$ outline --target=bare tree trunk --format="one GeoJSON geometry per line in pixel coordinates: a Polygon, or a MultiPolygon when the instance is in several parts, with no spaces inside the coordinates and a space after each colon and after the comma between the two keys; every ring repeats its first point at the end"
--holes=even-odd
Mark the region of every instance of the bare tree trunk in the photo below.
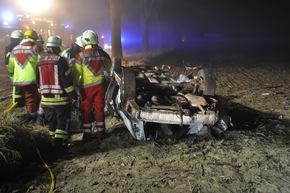
{"type": "MultiPolygon", "coordinates": [[[[142,29],[142,45],[143,51],[145,55],[148,53],[149,49],[149,26],[150,14],[148,10],[149,10],[148,4],[147,0],[143,0],[142,3],[141,7],[142,9],[141,23],[142,29]]],[[[150,5],[150,2],[149,3],[150,5]]]]}
{"type": "MultiPolygon", "coordinates": [[[[150,22],[154,17],[159,16],[159,10],[161,3],[160,1],[152,0],[143,0],[141,3],[142,9],[141,24],[143,29],[142,36],[142,43],[143,51],[146,55],[148,52],[150,47],[149,36],[149,26],[150,22]]],[[[156,21],[157,23],[159,22],[157,21],[156,21]]]]}
{"type": "Polygon", "coordinates": [[[110,0],[110,17],[111,35],[112,51],[111,56],[112,58],[117,57],[124,59],[123,58],[122,48],[121,37],[121,23],[122,5],[122,0],[110,0]]]}
{"type": "Polygon", "coordinates": [[[144,27],[143,25],[142,40],[142,44],[143,50],[146,54],[149,50],[149,26],[148,28],[149,24],[149,19],[147,16],[143,22],[144,27]]]}

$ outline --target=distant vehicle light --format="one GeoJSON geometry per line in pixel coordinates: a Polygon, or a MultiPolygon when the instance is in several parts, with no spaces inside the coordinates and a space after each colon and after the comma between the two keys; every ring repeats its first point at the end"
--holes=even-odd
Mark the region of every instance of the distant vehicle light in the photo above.
{"type": "Polygon", "coordinates": [[[111,45],[105,44],[104,43],[104,48],[105,50],[109,50],[113,47],[111,45]]]}
{"type": "Polygon", "coordinates": [[[9,12],[3,12],[2,15],[3,20],[6,22],[10,22],[14,20],[13,14],[9,12]]]}
{"type": "Polygon", "coordinates": [[[45,12],[48,11],[51,6],[51,0],[41,0],[43,1],[35,0],[17,0],[18,4],[21,6],[24,11],[29,13],[40,14],[45,12]]]}

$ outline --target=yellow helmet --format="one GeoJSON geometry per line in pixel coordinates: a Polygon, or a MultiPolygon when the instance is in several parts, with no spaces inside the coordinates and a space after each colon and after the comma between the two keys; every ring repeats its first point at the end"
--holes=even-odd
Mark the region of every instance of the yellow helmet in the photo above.
{"type": "Polygon", "coordinates": [[[38,36],[36,31],[32,29],[30,29],[26,30],[26,32],[24,33],[24,37],[25,39],[30,38],[36,40],[38,39],[38,36]]]}
{"type": "Polygon", "coordinates": [[[88,45],[98,44],[99,43],[98,40],[98,35],[92,30],[87,30],[83,33],[82,38],[83,41],[85,46],[88,45]]]}

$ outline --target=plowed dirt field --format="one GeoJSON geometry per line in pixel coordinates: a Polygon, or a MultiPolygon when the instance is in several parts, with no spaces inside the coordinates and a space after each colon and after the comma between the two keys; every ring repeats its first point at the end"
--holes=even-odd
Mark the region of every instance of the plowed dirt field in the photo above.
{"type": "MultiPolygon", "coordinates": [[[[202,66],[213,70],[217,79],[217,95],[221,103],[232,118],[234,127],[229,129],[222,138],[213,137],[207,130],[192,136],[178,140],[171,139],[151,141],[135,141],[121,122],[113,117],[106,117],[106,123],[108,136],[102,141],[93,141],[85,144],[81,143],[81,134],[74,135],[72,139],[73,146],[66,152],[58,155],[49,164],[55,176],[55,193],[114,192],[183,193],[187,192],[218,193],[246,192],[261,193],[267,193],[290,192],[290,68],[290,55],[284,50],[270,49],[234,50],[227,51],[221,50],[208,52],[204,50],[196,50],[181,52],[174,51],[155,55],[149,59],[127,56],[125,65],[143,64],[147,65],[202,66]]],[[[31,193],[48,192],[51,184],[51,178],[48,171],[40,163],[36,162],[30,165],[30,171],[20,175],[19,179],[12,182],[5,182],[1,187],[1,192],[27,192],[31,193]]],[[[9,82],[7,75],[0,84],[3,85],[9,82]]]]}

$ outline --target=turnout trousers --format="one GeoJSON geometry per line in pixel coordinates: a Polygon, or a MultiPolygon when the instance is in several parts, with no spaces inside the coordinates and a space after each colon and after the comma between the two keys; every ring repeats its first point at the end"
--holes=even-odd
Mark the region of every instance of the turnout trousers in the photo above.
{"type": "Polygon", "coordinates": [[[80,98],[81,100],[82,118],[82,122],[83,132],[86,133],[91,133],[92,131],[92,122],[96,120],[96,130],[100,132],[104,131],[105,129],[104,115],[105,97],[104,85],[105,84],[102,83],[81,89],[81,94],[80,98]]]}
{"type": "Polygon", "coordinates": [[[51,138],[58,138],[65,139],[69,136],[68,135],[70,124],[70,117],[71,109],[70,105],[56,105],[52,106],[43,106],[44,113],[46,121],[47,121],[51,138]]]}
{"type": "Polygon", "coordinates": [[[31,84],[33,85],[20,86],[22,91],[22,95],[24,96],[25,100],[25,104],[27,113],[31,115],[36,116],[37,114],[38,109],[40,101],[40,95],[37,89],[37,88],[36,84],[31,84]]]}

